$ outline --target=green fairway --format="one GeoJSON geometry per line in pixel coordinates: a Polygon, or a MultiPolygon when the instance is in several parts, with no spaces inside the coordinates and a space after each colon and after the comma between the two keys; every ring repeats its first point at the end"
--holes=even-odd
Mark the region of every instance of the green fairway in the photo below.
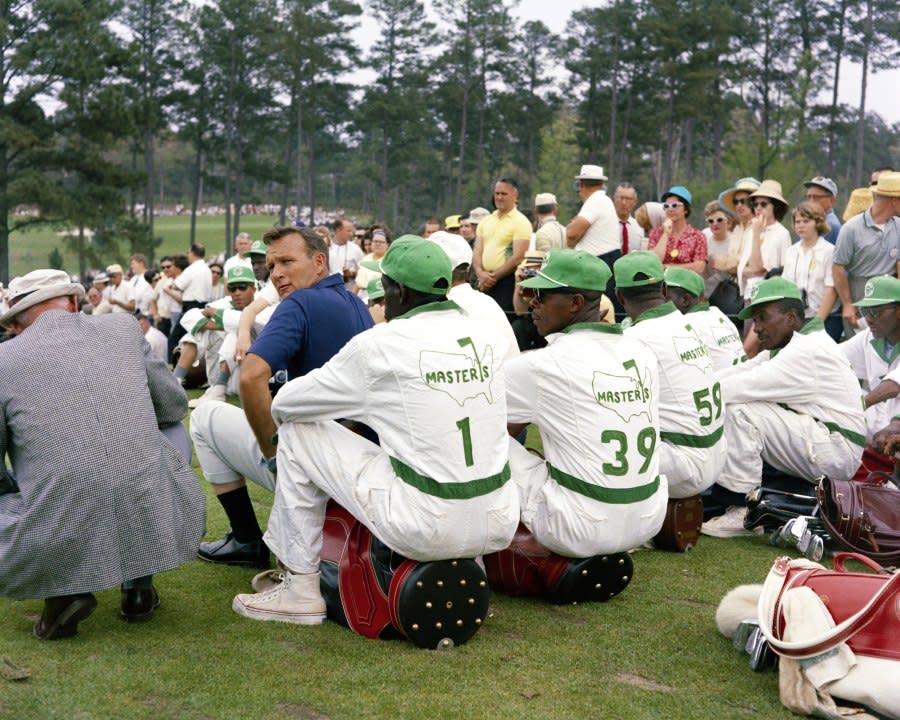
{"type": "MultiPolygon", "coordinates": [[[[57,249],[63,254],[64,268],[69,274],[78,272],[78,257],[66,247],[65,238],[59,234],[63,230],[43,228],[12,234],[10,240],[10,278],[40,267],[48,267],[48,257],[52,250],[57,249]]],[[[162,245],[156,250],[155,259],[157,267],[160,256],[187,251],[190,233],[190,216],[159,216],[155,221],[155,234],[163,239],[162,245]]],[[[208,258],[223,252],[225,245],[225,216],[198,216],[196,240],[206,245],[208,258]]],[[[248,233],[255,239],[260,239],[265,230],[277,223],[277,216],[252,215],[241,217],[241,230],[248,233]]],[[[124,258],[105,258],[105,264],[127,259],[127,248],[123,245],[124,258]]]]}
{"type": "MultiPolygon", "coordinates": [[[[314,628],[253,621],[237,616],[230,607],[233,594],[249,591],[253,570],[194,562],[156,578],[163,604],[150,624],[128,625],[118,618],[119,590],[98,593],[99,606],[73,639],[39,643],[30,632],[42,602],[0,600],[0,654],[32,670],[32,678],[16,683],[0,680],[0,717],[21,720],[89,720],[131,718],[207,719],[446,718],[648,719],[792,718],[779,703],[776,673],[752,673],[746,662],[715,629],[714,612],[721,597],[738,583],[762,582],[775,557],[784,552],[758,538],[704,539],[688,555],[641,550],[634,555],[635,575],[631,586],[607,604],[552,606],[536,600],[491,595],[491,611],[482,629],[467,644],[447,652],[421,650],[404,641],[376,641],[363,638],[332,622],[314,628]]],[[[226,532],[225,514],[209,494],[208,539],[226,532]]],[[[251,485],[251,495],[263,521],[272,501],[272,495],[251,485]]]]}

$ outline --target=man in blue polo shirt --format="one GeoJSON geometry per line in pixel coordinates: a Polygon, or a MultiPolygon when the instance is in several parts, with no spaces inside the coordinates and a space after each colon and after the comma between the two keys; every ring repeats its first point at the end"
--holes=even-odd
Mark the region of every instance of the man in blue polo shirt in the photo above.
{"type": "Polygon", "coordinates": [[[288,379],[297,378],[321,366],[339,351],[350,338],[373,326],[370,312],[358,298],[345,290],[341,276],[329,272],[327,247],[320,236],[306,228],[278,227],[264,234],[270,278],[282,301],[242,362],[240,392],[243,409],[220,402],[211,402],[198,407],[191,419],[191,433],[203,475],[211,484],[230,521],[231,529],[222,539],[201,544],[198,556],[208,561],[268,568],[269,554],[247,492],[245,477],[272,491],[275,486],[275,449],[273,439],[276,429],[271,413],[272,400],[268,385],[270,377],[284,369],[288,379]]]}

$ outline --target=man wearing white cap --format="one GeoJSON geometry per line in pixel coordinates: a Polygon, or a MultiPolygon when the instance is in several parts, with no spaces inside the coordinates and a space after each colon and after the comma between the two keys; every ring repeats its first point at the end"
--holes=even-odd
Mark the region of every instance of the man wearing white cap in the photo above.
{"type": "Polygon", "coordinates": [[[604,184],[607,179],[602,167],[594,165],[583,165],[579,174],[575,176],[577,183],[579,196],[583,204],[577,216],[571,220],[566,228],[568,246],[598,256],[611,266],[621,254],[621,243],[618,223],[614,204],[604,191],[604,184]]]}
{"type": "Polygon", "coordinates": [[[92,593],[122,584],[121,615],[127,621],[149,621],[159,601],[151,576],[193,560],[203,531],[205,499],[190,465],[190,446],[181,421],[187,413],[187,397],[163,362],[152,358],[136,320],[121,313],[92,317],[77,312],[85,291],[61,270],[32,271],[10,284],[9,310],[0,317],[0,325],[10,327],[19,337],[0,346],[0,458],[10,457],[11,473],[0,467],[0,595],[17,599],[45,599],[43,613],[34,627],[34,636],[48,641],[72,636],[98,603],[92,593]],[[96,361],[85,365],[86,356],[96,361]]]}
{"type": "Polygon", "coordinates": [[[107,267],[106,271],[109,277],[112,290],[109,300],[109,302],[112,307],[112,313],[133,313],[136,307],[135,292],[134,287],[129,283],[123,281],[123,270],[120,264],[114,264],[107,267]]]}
{"type": "Polygon", "coordinates": [[[566,248],[566,229],[557,220],[558,203],[555,195],[551,193],[539,193],[535,198],[535,210],[538,220],[538,225],[535,235],[534,249],[547,253],[553,248],[566,248]]]}
{"type": "Polygon", "coordinates": [[[824,211],[826,215],[826,222],[829,227],[829,232],[822,236],[832,245],[836,243],[839,231],[842,225],[834,211],[834,206],[838,192],[837,184],[830,178],[817,176],[803,184],[806,189],[805,200],[812,202],[816,202],[824,211]]]}
{"type": "Polygon", "coordinates": [[[452,268],[452,285],[446,296],[461,307],[469,314],[489,322],[494,328],[496,337],[503,340],[508,349],[507,356],[512,357],[518,354],[519,348],[511,325],[504,312],[493,298],[487,294],[476,291],[468,281],[472,256],[472,250],[461,236],[444,231],[438,231],[431,234],[428,240],[440,246],[450,260],[452,268]]]}
{"type": "MultiPolygon", "coordinates": [[[[576,217],[571,220],[566,228],[568,247],[587,252],[598,257],[611,267],[622,254],[621,233],[615,206],[604,190],[604,184],[607,180],[602,167],[594,165],[583,165],[579,173],[575,177],[578,193],[583,204],[576,217]]],[[[614,304],[618,313],[624,312],[615,294],[612,279],[605,290],[606,296],[614,299],[614,304]]]]}
{"type": "Polygon", "coordinates": [[[477,207],[470,210],[468,216],[460,220],[459,234],[468,242],[470,246],[474,245],[476,234],[478,224],[490,215],[489,211],[482,207],[477,207]]]}

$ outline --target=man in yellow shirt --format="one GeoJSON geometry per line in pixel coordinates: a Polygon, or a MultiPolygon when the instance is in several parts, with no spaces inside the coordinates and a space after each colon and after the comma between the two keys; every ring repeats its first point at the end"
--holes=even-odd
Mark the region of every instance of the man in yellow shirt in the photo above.
{"type": "Polygon", "coordinates": [[[495,211],[478,225],[472,263],[478,279],[479,289],[493,297],[510,318],[513,314],[512,298],[515,285],[514,273],[529,246],[532,230],[531,224],[525,216],[517,210],[519,194],[516,181],[511,178],[501,178],[496,182],[493,195],[495,211]]]}

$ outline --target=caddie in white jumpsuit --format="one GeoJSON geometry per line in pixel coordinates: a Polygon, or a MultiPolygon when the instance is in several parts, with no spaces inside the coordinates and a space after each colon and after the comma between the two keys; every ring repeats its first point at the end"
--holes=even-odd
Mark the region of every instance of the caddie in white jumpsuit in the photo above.
{"type": "Polygon", "coordinates": [[[871,441],[874,434],[889,424],[892,418],[900,412],[900,400],[896,397],[900,391],[900,280],[890,276],[879,276],[866,281],[863,298],[853,305],[860,308],[860,315],[866,319],[868,326],[838,346],[847,358],[865,393],[867,440],[871,441]]]}
{"type": "MultiPolygon", "coordinates": [[[[820,475],[841,479],[851,479],[859,465],[865,443],[866,430],[859,384],[844,354],[825,331],[823,321],[817,318],[805,321],[800,289],[785,278],[773,276],[754,288],[750,303],[740,314],[741,319],[752,318],[763,351],[751,360],[718,373],[728,410],[724,429],[730,450],[717,484],[735,493],[748,493],[761,484],[763,461],[788,474],[799,478],[797,492],[809,493],[810,485],[820,475]]],[[[703,533],[718,536],[740,535],[746,508],[735,506],[723,515],[704,523],[703,533]]]]}
{"type": "Polygon", "coordinates": [[[717,371],[746,360],[744,348],[736,327],[720,309],[701,301],[704,290],[704,280],[700,275],[692,270],[676,266],[669,266],[665,271],[666,298],[671,302],[684,314],[690,325],[704,341],[708,350],[713,369],[717,371]]]}
{"type": "Polygon", "coordinates": [[[282,583],[262,593],[236,596],[232,606],[237,613],[256,619],[308,624],[323,622],[326,612],[318,573],[322,542],[322,525],[329,496],[342,505],[392,550],[417,561],[472,557],[507,547],[520,518],[515,485],[509,481],[506,392],[502,361],[508,350],[484,322],[445,298],[451,279],[450,260],[436,244],[411,235],[395,239],[381,263],[388,321],[355,337],[326,365],[284,385],[272,403],[272,414],[278,427],[276,495],[264,540],[287,568],[282,583]],[[331,421],[340,417],[364,422],[379,435],[380,447],[331,421]]]}
{"type": "Polygon", "coordinates": [[[626,337],[639,339],[649,346],[659,361],[660,385],[660,472],[667,477],[669,497],[675,499],[692,497],[711,486],[717,478],[725,461],[726,444],[723,438],[725,407],[706,344],[689,322],[663,295],[664,267],[654,252],[639,251],[620,258],[614,265],[616,291],[632,323],[624,332],[626,337]]]}
{"type": "Polygon", "coordinates": [[[546,462],[510,439],[510,465],[519,490],[523,522],[541,544],[560,555],[577,558],[621,552],[642,544],[658,533],[664,518],[668,496],[667,483],[659,474],[659,379],[657,358],[645,344],[623,336],[620,326],[600,323],[600,300],[612,273],[604,261],[583,251],[554,248],[536,276],[519,283],[525,291],[533,290],[532,315],[539,334],[547,339],[548,347],[515,357],[507,366],[507,393],[510,433],[516,436],[527,423],[535,422],[540,430],[546,462]]]}

